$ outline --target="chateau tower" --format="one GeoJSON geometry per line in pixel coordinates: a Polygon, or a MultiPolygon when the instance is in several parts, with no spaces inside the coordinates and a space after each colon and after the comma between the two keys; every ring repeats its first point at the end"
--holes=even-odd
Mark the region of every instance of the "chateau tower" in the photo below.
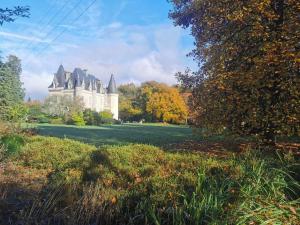
{"type": "Polygon", "coordinates": [[[108,104],[113,114],[114,119],[118,118],[119,111],[118,108],[118,93],[114,77],[113,73],[111,76],[107,90],[108,100],[108,104]]]}

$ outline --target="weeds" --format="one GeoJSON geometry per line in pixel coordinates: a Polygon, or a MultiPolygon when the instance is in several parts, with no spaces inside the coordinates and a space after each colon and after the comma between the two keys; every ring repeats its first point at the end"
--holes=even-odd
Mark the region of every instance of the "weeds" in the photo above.
{"type": "MultiPolygon", "coordinates": [[[[249,151],[238,155],[234,153],[225,158],[192,153],[168,152],[150,145],[132,144],[124,146],[107,146],[100,149],[75,141],[65,139],[38,137],[26,138],[26,143],[18,154],[10,157],[11,162],[27,171],[49,171],[46,181],[39,187],[40,191],[30,201],[24,196],[20,201],[25,203],[19,208],[15,208],[6,221],[25,221],[25,224],[153,224],[193,225],[217,224],[295,224],[300,220],[299,204],[299,183],[296,179],[297,163],[292,156],[266,156],[249,151]]],[[[5,201],[5,194],[1,201],[5,201]]]]}
{"type": "Polygon", "coordinates": [[[6,135],[1,138],[0,140],[0,144],[2,144],[6,150],[5,153],[7,155],[12,155],[18,153],[21,149],[21,148],[24,144],[25,143],[24,139],[21,135],[17,135],[9,134],[11,135],[6,135]]]}

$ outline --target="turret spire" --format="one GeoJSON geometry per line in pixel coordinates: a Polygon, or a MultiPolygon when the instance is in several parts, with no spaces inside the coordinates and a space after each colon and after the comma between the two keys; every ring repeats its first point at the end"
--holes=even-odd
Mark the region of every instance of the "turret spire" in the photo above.
{"type": "Polygon", "coordinates": [[[117,93],[117,89],[116,84],[114,79],[114,75],[112,74],[111,76],[107,90],[108,95],[109,94],[112,94],[117,93]]]}

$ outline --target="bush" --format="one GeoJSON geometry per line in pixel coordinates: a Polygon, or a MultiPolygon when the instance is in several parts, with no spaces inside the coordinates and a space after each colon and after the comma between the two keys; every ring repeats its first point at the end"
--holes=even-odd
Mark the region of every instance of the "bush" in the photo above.
{"type": "Polygon", "coordinates": [[[29,111],[26,105],[22,104],[17,104],[13,106],[12,106],[9,111],[9,115],[8,117],[10,121],[15,122],[20,122],[25,121],[28,115],[28,111],[29,111]]]}
{"type": "Polygon", "coordinates": [[[0,120],[0,137],[8,134],[12,133],[12,129],[9,123],[5,122],[0,120]]]}
{"type": "Polygon", "coordinates": [[[83,113],[81,112],[77,113],[73,113],[71,116],[71,124],[73,124],[77,126],[84,126],[85,124],[84,118],[83,117],[83,113]]]}
{"type": "Polygon", "coordinates": [[[93,111],[90,109],[85,109],[83,113],[84,120],[87,125],[93,125],[97,126],[101,124],[101,118],[98,112],[94,111],[93,111]]]}
{"type": "Polygon", "coordinates": [[[25,142],[23,137],[19,135],[11,134],[10,135],[4,136],[0,139],[0,145],[4,146],[8,155],[11,155],[16,153],[20,151],[22,146],[23,146],[25,142]]]}
{"type": "Polygon", "coordinates": [[[44,115],[41,115],[37,117],[36,120],[38,123],[49,123],[50,121],[50,119],[44,115]]]}
{"type": "Polygon", "coordinates": [[[104,111],[99,113],[101,119],[101,123],[104,124],[114,124],[115,120],[113,118],[113,114],[111,112],[107,111],[104,111]]]}
{"type": "Polygon", "coordinates": [[[51,119],[46,116],[47,115],[42,114],[35,116],[31,116],[31,115],[28,117],[26,122],[31,123],[51,123],[51,119]]]}
{"type": "Polygon", "coordinates": [[[64,124],[64,122],[62,118],[52,118],[54,119],[50,119],[50,123],[53,124],[64,124]]]}

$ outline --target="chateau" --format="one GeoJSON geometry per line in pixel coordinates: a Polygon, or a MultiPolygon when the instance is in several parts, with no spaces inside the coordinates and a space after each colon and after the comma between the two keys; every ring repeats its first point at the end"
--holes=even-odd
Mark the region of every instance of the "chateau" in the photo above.
{"type": "Polygon", "coordinates": [[[118,119],[118,94],[113,74],[111,76],[108,87],[106,89],[102,82],[94,76],[87,73],[87,70],[83,70],[79,68],[75,68],[73,72],[67,72],[61,64],[55,74],[52,82],[48,89],[50,96],[55,96],[59,97],[68,96],[73,99],[76,97],[81,97],[83,100],[85,108],[89,108],[98,112],[105,111],[110,111],[113,115],[113,119],[118,119]]]}

